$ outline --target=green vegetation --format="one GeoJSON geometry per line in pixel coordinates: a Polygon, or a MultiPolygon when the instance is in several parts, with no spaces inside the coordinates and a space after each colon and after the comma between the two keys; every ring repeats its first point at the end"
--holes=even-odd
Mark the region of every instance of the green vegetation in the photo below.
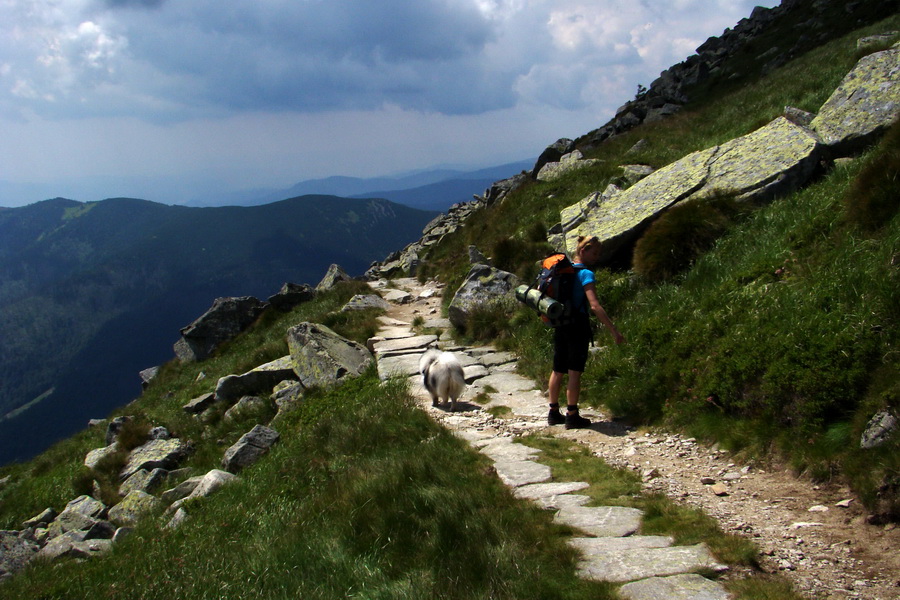
{"type": "MultiPolygon", "coordinates": [[[[597,274],[599,298],[628,340],[626,345],[610,347],[590,361],[583,380],[582,403],[610,409],[616,416],[636,423],[661,424],[748,455],[785,460],[798,472],[818,480],[848,480],[870,510],[900,517],[900,440],[874,451],[859,450],[857,442],[869,418],[877,411],[898,406],[900,379],[896,363],[900,309],[900,250],[898,125],[874,148],[855,161],[840,164],[809,187],[761,207],[737,206],[726,197],[707,207],[687,205],[662,217],[636,246],[633,269],[630,257],[597,274]],[[672,250],[672,240],[690,240],[672,250]]],[[[498,205],[473,216],[465,227],[426,256],[431,272],[452,287],[465,277],[464,249],[471,243],[497,254],[506,269],[528,280],[535,275],[535,262],[549,248],[537,234],[559,220],[559,211],[620,178],[619,165],[641,163],[661,167],[690,153],[750,132],[780,115],[786,105],[815,112],[854,64],[857,38],[899,28],[900,18],[896,15],[880,23],[850,32],[763,76],[741,78],[740,85],[711,85],[677,116],[632,130],[585,153],[603,162],[550,183],[530,183],[498,205]],[[637,154],[624,155],[641,138],[646,142],[637,154]]],[[[471,339],[491,338],[520,355],[519,370],[544,381],[551,354],[550,336],[528,308],[521,307],[504,320],[494,315],[476,321],[464,334],[471,339]]],[[[599,327],[597,343],[609,344],[606,331],[599,327]]]]}

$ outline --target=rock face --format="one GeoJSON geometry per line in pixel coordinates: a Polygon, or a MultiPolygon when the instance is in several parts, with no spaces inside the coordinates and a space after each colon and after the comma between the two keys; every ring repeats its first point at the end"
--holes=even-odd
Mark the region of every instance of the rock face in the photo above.
{"type": "Polygon", "coordinates": [[[481,264],[477,264],[472,266],[463,283],[455,294],[448,308],[448,316],[452,324],[461,328],[465,327],[473,310],[479,307],[494,305],[501,305],[506,306],[514,303],[513,292],[520,282],[514,274],[481,264]]]}
{"type": "Polygon", "coordinates": [[[218,298],[207,312],[192,323],[181,330],[182,338],[175,345],[175,353],[181,362],[203,361],[221,344],[231,339],[255,321],[269,304],[250,296],[244,297],[218,298]]]}
{"type": "Polygon", "coordinates": [[[819,134],[835,156],[847,156],[860,150],[872,142],[887,129],[900,111],[900,44],[891,49],[872,54],[861,59],[822,107],[810,126],[819,134]]]}
{"type": "Polygon", "coordinates": [[[792,191],[808,181],[817,166],[822,148],[813,134],[783,117],[779,117],[768,125],[750,134],[702,151],[695,152],[651,174],[626,190],[608,195],[596,193],[563,210],[562,217],[567,251],[574,252],[578,235],[596,235],[603,244],[603,260],[608,260],[622,245],[634,240],[654,218],[678,202],[704,199],[718,192],[733,192],[743,199],[766,199],[792,191]]]}
{"type": "Polygon", "coordinates": [[[344,377],[361,375],[372,361],[372,356],[368,349],[357,343],[342,337],[323,325],[306,322],[289,329],[287,335],[294,371],[304,387],[332,385],[341,381],[344,377]]]}

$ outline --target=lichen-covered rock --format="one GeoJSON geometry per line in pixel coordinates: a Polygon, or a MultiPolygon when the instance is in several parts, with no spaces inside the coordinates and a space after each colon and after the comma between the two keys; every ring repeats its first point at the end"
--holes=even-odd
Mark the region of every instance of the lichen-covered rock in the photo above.
{"type": "Polygon", "coordinates": [[[16,531],[0,531],[0,582],[19,571],[36,555],[40,548],[38,544],[16,531]]]}
{"type": "Polygon", "coordinates": [[[252,416],[258,418],[271,417],[274,412],[274,402],[270,399],[257,396],[244,396],[224,413],[223,418],[223,422],[229,422],[240,419],[246,419],[252,416]]]}
{"type": "Polygon", "coordinates": [[[706,198],[722,192],[735,193],[739,199],[767,199],[790,192],[806,183],[813,174],[821,155],[821,145],[813,134],[783,117],[779,117],[759,130],[711,148],[693,153],[656,171],[626,190],[607,197],[589,197],[562,211],[567,251],[573,253],[576,248],[578,235],[596,235],[604,245],[601,260],[608,260],[621,246],[634,240],[650,222],[666,209],[681,201],[706,198]]]}
{"type": "Polygon", "coordinates": [[[103,459],[114,454],[120,450],[120,447],[117,442],[114,442],[108,446],[101,448],[99,448],[89,451],[84,460],[84,465],[91,469],[95,469],[103,459]]]}
{"type": "Polygon", "coordinates": [[[390,308],[390,304],[385,300],[376,294],[358,294],[353,296],[341,310],[343,312],[355,310],[363,310],[371,308],[381,309],[386,311],[390,308]]]}
{"type": "Polygon", "coordinates": [[[884,443],[900,429],[900,421],[890,411],[881,411],[873,416],[867,424],[866,428],[861,437],[860,446],[863,449],[869,449],[877,447],[884,443]]]}
{"type": "Polygon", "coordinates": [[[213,392],[209,392],[198,397],[194,398],[181,408],[186,412],[192,414],[198,414],[203,412],[212,406],[216,400],[215,394],[213,392]]]}
{"type": "Polygon", "coordinates": [[[119,495],[124,497],[128,495],[131,491],[138,490],[149,493],[151,493],[162,485],[168,476],[168,470],[157,468],[152,470],[140,469],[125,480],[119,487],[119,495]]]}
{"type": "Polygon", "coordinates": [[[315,289],[316,292],[325,291],[331,289],[338,283],[344,281],[352,281],[352,279],[338,264],[332,264],[323,278],[317,285],[315,289]]]}
{"type": "Polygon", "coordinates": [[[312,300],[315,296],[315,291],[311,286],[304,284],[285,283],[278,293],[268,298],[269,304],[277,310],[284,312],[290,311],[294,307],[299,304],[312,300]]]}
{"type": "Polygon", "coordinates": [[[537,175],[536,179],[544,182],[556,180],[565,174],[573,171],[582,169],[599,163],[599,159],[584,159],[583,155],[579,150],[575,150],[563,156],[558,162],[550,162],[543,166],[537,175]]]}
{"type": "Polygon", "coordinates": [[[869,55],[860,60],[821,108],[811,125],[836,156],[845,156],[855,153],[874,141],[900,113],[900,49],[896,46],[891,49],[869,55]]]}
{"type": "Polygon", "coordinates": [[[144,516],[162,508],[162,502],[155,496],[139,490],[133,490],[125,496],[121,502],[110,509],[109,514],[109,520],[118,525],[123,526],[134,525],[144,516]]]}
{"type": "Polygon", "coordinates": [[[304,322],[288,330],[287,337],[294,371],[304,387],[335,385],[345,377],[361,375],[373,360],[372,355],[365,346],[342,337],[324,325],[304,322]]]}
{"type": "Polygon", "coordinates": [[[177,438],[152,440],[132,451],[126,464],[120,473],[120,479],[124,480],[143,468],[150,471],[157,468],[170,470],[191,453],[192,447],[190,443],[177,438]]]}
{"type": "Polygon", "coordinates": [[[282,381],[290,379],[297,379],[290,356],[285,356],[255,368],[248,372],[238,375],[230,375],[220,378],[216,385],[215,396],[216,400],[230,406],[244,396],[263,395],[267,396],[271,393],[274,387],[282,381]]]}
{"type": "Polygon", "coordinates": [[[520,283],[518,278],[513,274],[487,265],[479,264],[472,266],[463,283],[455,294],[448,308],[448,318],[455,327],[465,328],[474,309],[489,306],[510,307],[515,305],[514,290],[520,283]]]}

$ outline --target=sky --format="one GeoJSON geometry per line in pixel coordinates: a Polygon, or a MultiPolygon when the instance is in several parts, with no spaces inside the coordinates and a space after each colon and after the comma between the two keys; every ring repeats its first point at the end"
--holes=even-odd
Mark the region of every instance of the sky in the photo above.
{"type": "Polygon", "coordinates": [[[617,108],[635,96],[638,85],[649,86],[663,70],[693,54],[701,43],[748,16],[756,5],[772,7],[779,1],[729,0],[0,0],[0,206],[18,206],[57,196],[86,201],[127,195],[177,205],[200,195],[250,189],[282,189],[302,180],[338,175],[364,177],[393,175],[438,166],[478,168],[537,157],[545,147],[561,137],[575,138],[608,122],[617,108]]]}

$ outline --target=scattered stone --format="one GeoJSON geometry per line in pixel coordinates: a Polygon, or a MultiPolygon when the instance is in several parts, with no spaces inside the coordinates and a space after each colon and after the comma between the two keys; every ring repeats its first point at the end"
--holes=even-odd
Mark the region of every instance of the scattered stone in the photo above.
{"type": "Polygon", "coordinates": [[[270,449],[278,440],[280,436],[276,430],[257,424],[252,430],[245,434],[232,446],[226,452],[222,460],[222,468],[230,473],[235,473],[254,463],[270,449]]]}

